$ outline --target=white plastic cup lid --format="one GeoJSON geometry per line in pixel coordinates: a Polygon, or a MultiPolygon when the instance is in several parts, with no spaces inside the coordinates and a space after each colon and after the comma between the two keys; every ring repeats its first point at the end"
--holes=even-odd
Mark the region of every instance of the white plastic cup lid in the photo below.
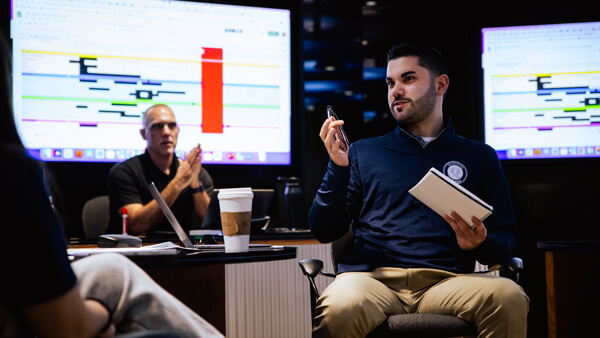
{"type": "Polygon", "coordinates": [[[218,200],[225,199],[249,198],[253,198],[253,194],[252,189],[248,187],[249,188],[234,188],[220,189],[218,195],[218,200]]]}

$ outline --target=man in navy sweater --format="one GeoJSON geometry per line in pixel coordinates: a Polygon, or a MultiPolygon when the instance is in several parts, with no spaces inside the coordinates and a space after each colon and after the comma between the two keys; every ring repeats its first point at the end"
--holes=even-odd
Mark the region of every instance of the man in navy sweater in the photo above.
{"type": "Polygon", "coordinates": [[[328,118],[321,127],[320,136],[330,156],[327,171],[310,210],[310,226],[313,234],[320,242],[331,242],[343,236],[351,228],[355,236],[338,267],[338,276],[318,300],[314,337],[363,337],[392,314],[407,313],[425,313],[453,315],[476,324],[479,337],[525,337],[529,299],[520,286],[508,278],[473,273],[476,260],[483,264],[503,263],[512,254],[516,243],[516,222],[503,172],[494,150],[490,146],[455,135],[451,120],[443,118],[442,101],[450,83],[446,66],[441,54],[430,46],[404,43],[389,49],[387,70],[388,100],[391,112],[398,123],[395,130],[383,136],[357,141],[347,149],[337,136],[344,121],[328,118]],[[472,229],[456,212],[441,217],[407,192],[432,168],[436,168],[494,207],[493,214],[483,223],[474,217],[472,229]]]}

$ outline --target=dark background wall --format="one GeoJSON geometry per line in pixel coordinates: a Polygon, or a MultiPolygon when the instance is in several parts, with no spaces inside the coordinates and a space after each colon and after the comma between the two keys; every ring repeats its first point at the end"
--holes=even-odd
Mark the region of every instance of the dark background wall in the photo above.
{"type": "MultiPolygon", "coordinates": [[[[249,185],[258,188],[277,186],[277,176],[301,176],[307,209],[319,185],[328,160],[318,135],[320,127],[325,118],[325,106],[331,104],[346,122],[345,128],[350,141],[385,133],[395,127],[395,122],[388,112],[383,77],[385,73],[385,53],[393,44],[405,39],[427,40],[437,46],[446,56],[450,69],[450,88],[444,104],[444,113],[452,117],[458,133],[468,138],[483,140],[480,65],[480,30],[481,26],[551,23],[566,21],[592,21],[600,19],[600,12],[589,5],[594,2],[572,1],[556,7],[545,1],[509,1],[462,4],[456,1],[436,2],[377,1],[370,7],[363,0],[303,0],[301,28],[303,50],[297,51],[304,59],[302,87],[296,94],[300,95],[299,112],[294,121],[296,167],[282,170],[254,170],[243,175],[221,167],[206,165],[218,187],[249,185]]],[[[529,320],[530,337],[547,337],[544,258],[543,252],[536,248],[536,242],[541,240],[600,239],[600,195],[600,160],[568,160],[570,161],[503,162],[519,226],[518,255],[524,259],[525,269],[521,277],[521,284],[532,299],[529,320]]],[[[88,164],[48,163],[61,192],[68,236],[82,236],[80,215],[84,202],[93,197],[106,193],[106,177],[111,164],[88,164]]]]}

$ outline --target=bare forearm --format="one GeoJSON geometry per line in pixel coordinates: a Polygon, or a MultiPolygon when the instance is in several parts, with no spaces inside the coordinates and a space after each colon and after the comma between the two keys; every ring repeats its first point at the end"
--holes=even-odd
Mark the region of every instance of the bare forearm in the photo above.
{"type": "Polygon", "coordinates": [[[191,196],[193,196],[193,200],[195,211],[198,216],[200,222],[202,222],[204,219],[210,200],[210,196],[205,192],[207,191],[203,191],[201,192],[195,193],[191,196]]]}
{"type": "MultiPolygon", "coordinates": [[[[153,200],[144,205],[139,205],[136,207],[131,206],[126,206],[128,211],[128,226],[131,233],[137,235],[147,235],[164,216],[156,200],[153,200]]],[[[161,191],[161,195],[165,201],[167,205],[171,206],[185,187],[179,181],[174,179],[161,191]]]]}
{"type": "Polygon", "coordinates": [[[49,301],[23,309],[26,316],[37,336],[42,337],[92,337],[97,336],[101,333],[104,338],[110,336],[115,333],[113,325],[107,332],[100,332],[109,320],[109,314],[106,308],[98,302],[91,300],[83,300],[80,295],[78,287],[74,287],[65,294],[49,301]]]}
{"type": "Polygon", "coordinates": [[[94,300],[85,300],[84,304],[90,314],[90,316],[93,321],[93,326],[98,337],[110,337],[114,336],[116,330],[112,322],[112,317],[104,306],[98,302],[94,300]]]}

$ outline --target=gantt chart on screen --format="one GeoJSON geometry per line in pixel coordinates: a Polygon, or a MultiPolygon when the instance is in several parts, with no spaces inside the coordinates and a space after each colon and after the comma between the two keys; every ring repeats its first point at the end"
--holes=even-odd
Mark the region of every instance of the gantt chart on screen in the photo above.
{"type": "Polygon", "coordinates": [[[180,129],[177,151],[180,156],[200,142],[203,147],[203,163],[270,164],[290,164],[290,116],[291,112],[290,65],[290,14],[287,10],[173,1],[115,1],[93,0],[56,1],[38,0],[14,0],[11,20],[14,66],[13,70],[15,114],[20,134],[31,154],[43,160],[82,161],[120,161],[144,151],[145,143],[140,134],[142,112],[153,104],[162,103],[169,105],[175,113],[180,129]]]}
{"type": "Polygon", "coordinates": [[[496,149],[499,157],[508,159],[525,158],[596,157],[600,155],[600,22],[486,28],[482,30],[482,60],[484,79],[485,141],[496,149]]]}

